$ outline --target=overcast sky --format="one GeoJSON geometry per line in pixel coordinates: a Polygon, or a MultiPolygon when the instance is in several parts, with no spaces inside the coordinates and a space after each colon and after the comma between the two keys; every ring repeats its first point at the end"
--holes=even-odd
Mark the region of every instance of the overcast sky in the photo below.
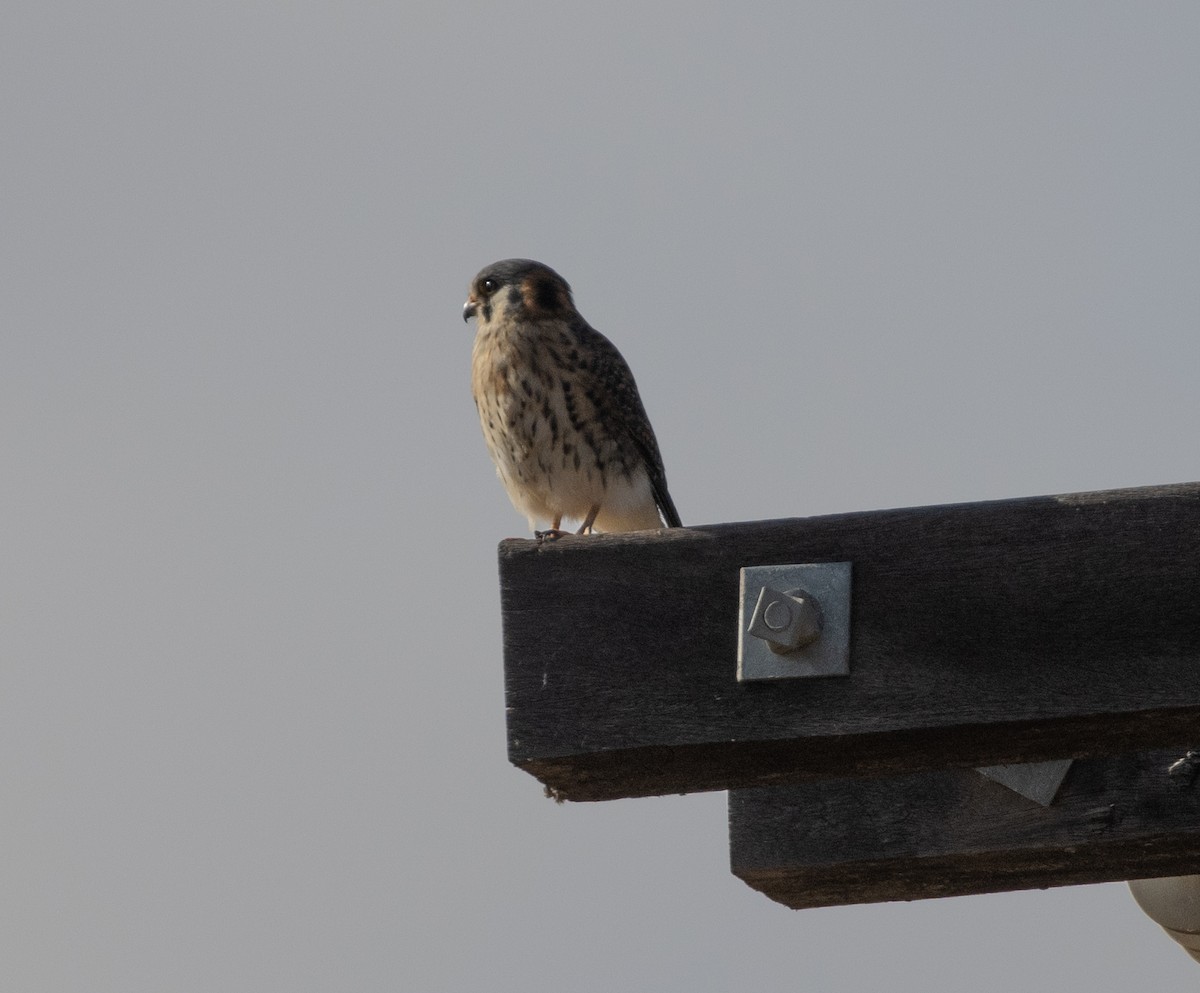
{"type": "Polygon", "coordinates": [[[1200,968],[1138,910],[1122,884],[796,913],[774,904],[730,876],[722,794],[559,806],[506,761],[496,542],[525,532],[489,465],[467,385],[471,332],[459,318],[469,279],[487,262],[517,254],[547,261],[570,281],[583,314],[617,343],[635,370],[685,525],[1196,480],[1200,329],[1200,7],[1195,2],[637,3],[95,3],[7,0],[0,16],[0,249],[4,271],[0,305],[0,988],[25,993],[324,991],[951,991],[1193,989],[1200,968]]]}

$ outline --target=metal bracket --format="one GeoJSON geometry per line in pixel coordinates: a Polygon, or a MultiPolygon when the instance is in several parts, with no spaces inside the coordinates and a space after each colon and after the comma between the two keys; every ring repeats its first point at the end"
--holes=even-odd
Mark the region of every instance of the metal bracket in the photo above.
{"type": "Polygon", "coordinates": [[[1072,765],[1071,759],[982,767],[976,770],[985,777],[1045,807],[1052,805],[1072,765]]]}
{"type": "Polygon", "coordinates": [[[745,567],[741,569],[737,680],[749,681],[847,675],[849,668],[851,562],[837,562],[745,567]]]}

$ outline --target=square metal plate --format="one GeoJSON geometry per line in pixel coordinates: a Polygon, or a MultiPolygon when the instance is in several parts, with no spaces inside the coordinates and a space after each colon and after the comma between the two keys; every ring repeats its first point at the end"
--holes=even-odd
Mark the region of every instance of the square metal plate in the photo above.
{"type": "Polygon", "coordinates": [[[803,678],[849,675],[851,562],[836,562],[744,567],[741,572],[737,677],[739,681],[803,678]],[[819,604],[823,622],[820,636],[806,647],[785,653],[776,653],[767,641],[749,634],[747,630],[764,586],[784,592],[803,590],[819,604]]]}

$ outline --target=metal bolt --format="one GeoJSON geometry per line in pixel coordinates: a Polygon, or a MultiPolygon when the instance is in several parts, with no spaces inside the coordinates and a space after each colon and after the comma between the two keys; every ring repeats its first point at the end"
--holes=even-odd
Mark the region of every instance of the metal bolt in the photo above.
{"type": "Polygon", "coordinates": [[[737,677],[740,682],[849,675],[849,661],[851,584],[851,562],[824,562],[741,567],[739,576],[737,630],[737,677]]]}
{"type": "Polygon", "coordinates": [[[781,632],[792,622],[792,612],[788,605],[781,599],[768,603],[763,611],[762,618],[767,627],[774,632],[781,632]]]}
{"type": "Polygon", "coordinates": [[[800,588],[782,592],[768,586],[763,585],[747,631],[752,635],[765,641],[774,652],[782,654],[798,650],[817,640],[821,633],[822,625],[822,614],[819,604],[810,594],[800,588]]]}
{"type": "Polygon", "coordinates": [[[1200,769],[1200,751],[1189,749],[1185,755],[1170,765],[1167,773],[1178,781],[1190,786],[1195,780],[1200,769]]]}

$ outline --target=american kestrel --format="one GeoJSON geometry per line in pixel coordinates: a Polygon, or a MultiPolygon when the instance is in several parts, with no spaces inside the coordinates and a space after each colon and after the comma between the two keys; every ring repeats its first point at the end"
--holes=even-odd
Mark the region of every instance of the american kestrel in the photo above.
{"type": "Polygon", "coordinates": [[[485,267],[473,280],[463,311],[463,320],[478,319],[472,358],[472,390],[488,449],[512,504],[528,518],[531,530],[557,537],[564,518],[581,522],[579,535],[590,531],[622,532],[682,525],[670,495],[658,446],[628,365],[608,339],[591,327],[576,310],[568,283],[548,266],[527,259],[508,259],[485,267]],[[549,533],[535,530],[549,523],[549,533]]]}

